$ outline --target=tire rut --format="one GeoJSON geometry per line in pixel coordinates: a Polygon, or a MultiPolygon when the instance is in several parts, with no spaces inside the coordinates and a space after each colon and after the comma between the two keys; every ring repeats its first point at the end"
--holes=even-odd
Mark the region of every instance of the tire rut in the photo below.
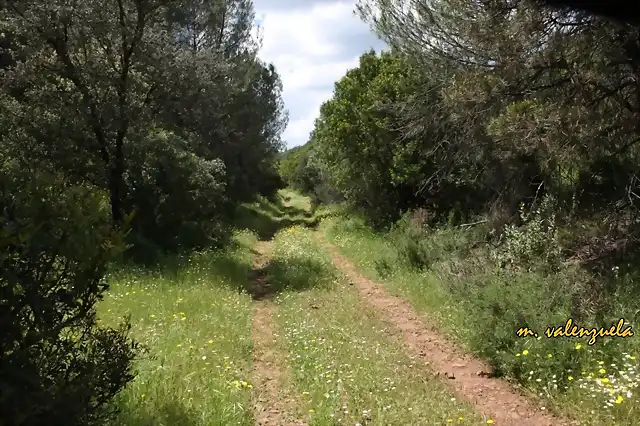
{"type": "MultiPolygon", "coordinates": [[[[278,352],[276,341],[276,326],[273,321],[273,317],[277,310],[277,305],[270,299],[254,298],[252,313],[252,332],[253,350],[252,379],[253,385],[252,402],[255,424],[261,426],[306,426],[306,423],[295,418],[297,402],[283,390],[283,383],[288,375],[286,369],[281,368],[282,358],[278,352]]],[[[254,270],[261,270],[267,265],[270,246],[269,242],[259,242],[256,247],[257,255],[254,261],[254,270]]],[[[263,274],[259,274],[255,279],[254,288],[261,297],[264,292],[260,290],[265,284],[263,274]]]]}
{"type": "Polygon", "coordinates": [[[473,403],[477,410],[486,417],[493,419],[496,425],[523,426],[552,426],[579,425],[579,423],[559,418],[542,409],[535,407],[532,401],[507,382],[497,378],[492,378],[490,368],[480,360],[463,352],[447,339],[424,323],[407,301],[388,293],[383,287],[360,274],[354,264],[341,254],[335,246],[323,239],[323,243],[331,255],[335,265],[345,273],[351,283],[356,287],[362,298],[379,312],[383,320],[401,333],[405,345],[410,351],[423,359],[425,364],[448,385],[452,387],[458,396],[473,403]]]}

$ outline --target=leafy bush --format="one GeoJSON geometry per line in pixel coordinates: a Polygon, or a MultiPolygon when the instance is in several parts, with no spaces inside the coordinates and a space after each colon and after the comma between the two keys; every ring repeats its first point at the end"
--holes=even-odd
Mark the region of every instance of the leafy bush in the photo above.
{"type": "Polygon", "coordinates": [[[467,249],[470,245],[470,239],[474,237],[474,233],[464,232],[457,228],[451,227],[428,231],[423,226],[419,226],[413,213],[404,214],[402,219],[398,221],[391,232],[392,239],[400,255],[412,268],[420,270],[430,268],[434,264],[456,252],[467,249]]]}
{"type": "Polygon", "coordinates": [[[571,311],[571,296],[572,282],[567,274],[547,277],[531,272],[520,273],[506,271],[499,274],[486,274],[480,284],[469,288],[469,293],[466,297],[468,308],[473,314],[474,332],[471,339],[471,344],[475,351],[493,361],[495,367],[502,371],[519,377],[512,364],[517,361],[514,357],[522,340],[514,332],[521,327],[528,327],[542,332],[549,324],[562,323],[571,311]],[[485,331],[491,329],[491,334],[485,331]]]}
{"type": "Polygon", "coordinates": [[[227,236],[224,231],[224,221],[228,206],[227,201],[224,196],[224,166],[219,160],[206,160],[189,151],[190,141],[171,132],[156,131],[141,140],[132,149],[130,156],[140,160],[131,164],[127,181],[130,191],[127,201],[127,209],[134,212],[131,235],[128,242],[133,243],[135,250],[128,253],[137,260],[152,260],[153,255],[163,251],[175,252],[181,249],[197,249],[206,247],[221,240],[227,236]]]}
{"type": "Polygon", "coordinates": [[[499,266],[517,269],[531,270],[534,266],[542,264],[555,270],[560,266],[562,251],[558,243],[558,231],[555,218],[556,205],[554,199],[550,197],[545,197],[539,208],[533,211],[526,212],[523,204],[520,209],[520,213],[523,224],[520,228],[514,224],[507,225],[501,239],[501,245],[493,252],[492,256],[499,266]]]}
{"type": "Polygon", "coordinates": [[[133,377],[131,364],[138,351],[138,346],[128,338],[129,325],[126,320],[118,330],[97,326],[95,306],[109,286],[103,279],[107,263],[123,248],[121,237],[111,229],[105,197],[92,188],[70,185],[56,176],[33,176],[0,168],[0,330],[0,416],[3,426],[75,425],[97,424],[112,413],[107,404],[133,377]]]}
{"type": "Polygon", "coordinates": [[[429,268],[433,262],[433,257],[429,249],[429,245],[424,243],[425,237],[422,231],[412,227],[406,227],[404,230],[395,240],[401,258],[405,260],[412,268],[420,270],[429,268]]]}

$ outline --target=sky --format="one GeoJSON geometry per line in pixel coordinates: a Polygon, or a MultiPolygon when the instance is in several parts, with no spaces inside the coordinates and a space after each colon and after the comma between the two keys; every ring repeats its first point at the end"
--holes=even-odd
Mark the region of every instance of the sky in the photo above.
{"type": "Polygon", "coordinates": [[[263,46],[259,55],[264,61],[273,63],[280,75],[283,83],[283,96],[286,108],[289,112],[289,123],[283,135],[283,139],[289,148],[306,143],[322,103],[332,96],[333,86],[348,70],[357,66],[359,56],[372,47],[378,51],[385,45],[371,31],[368,25],[353,14],[356,0],[254,0],[256,19],[262,28],[263,46]]]}

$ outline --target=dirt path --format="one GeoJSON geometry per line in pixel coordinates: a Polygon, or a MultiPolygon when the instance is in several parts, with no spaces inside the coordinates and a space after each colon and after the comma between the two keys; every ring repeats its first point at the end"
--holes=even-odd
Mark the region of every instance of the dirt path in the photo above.
{"type": "Polygon", "coordinates": [[[425,325],[408,302],[389,294],[382,286],[371,281],[361,275],[353,264],[340,253],[336,247],[325,241],[324,243],[331,254],[335,265],[342,270],[356,287],[363,298],[379,312],[383,318],[401,333],[406,347],[412,352],[422,357],[425,363],[454,388],[458,396],[472,402],[483,415],[494,420],[496,426],[559,426],[575,424],[555,417],[535,406],[506,381],[490,377],[490,369],[479,360],[455,348],[453,344],[437,332],[425,325]]]}
{"type": "Polygon", "coordinates": [[[254,262],[255,277],[251,291],[254,296],[252,323],[253,356],[252,377],[253,388],[252,397],[252,404],[256,425],[263,426],[306,426],[306,424],[294,418],[296,402],[283,391],[283,383],[286,377],[286,370],[281,369],[282,358],[278,353],[276,345],[276,328],[273,322],[273,316],[278,307],[272,301],[265,297],[268,293],[268,284],[264,278],[264,269],[268,263],[270,248],[270,243],[262,241],[255,246],[256,254],[254,262]]]}

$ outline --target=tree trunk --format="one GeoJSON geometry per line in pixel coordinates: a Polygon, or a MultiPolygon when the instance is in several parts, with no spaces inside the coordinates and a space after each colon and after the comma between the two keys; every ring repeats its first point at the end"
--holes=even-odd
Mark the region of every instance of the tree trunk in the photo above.
{"type": "Polygon", "coordinates": [[[124,216],[122,208],[122,201],[123,183],[122,174],[123,176],[122,158],[118,158],[116,157],[110,170],[109,183],[111,213],[113,225],[117,227],[124,223],[124,216]]]}

